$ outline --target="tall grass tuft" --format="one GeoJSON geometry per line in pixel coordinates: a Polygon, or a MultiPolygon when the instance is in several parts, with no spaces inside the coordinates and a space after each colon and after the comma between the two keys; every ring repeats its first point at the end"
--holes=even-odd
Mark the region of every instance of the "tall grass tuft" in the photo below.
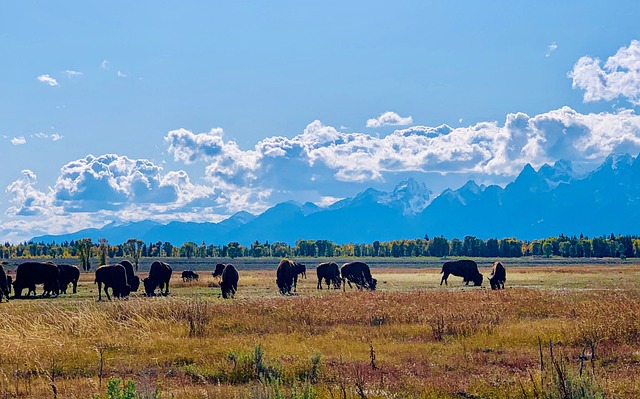
{"type": "Polygon", "coordinates": [[[549,341],[549,352],[548,363],[545,365],[541,341],[539,339],[540,361],[540,374],[538,378],[530,375],[531,386],[528,390],[523,386],[521,386],[523,399],[604,399],[607,397],[597,382],[595,377],[595,373],[582,373],[582,362],[580,366],[580,372],[576,373],[570,369],[567,365],[569,361],[567,357],[555,355],[552,341],[549,341]]]}

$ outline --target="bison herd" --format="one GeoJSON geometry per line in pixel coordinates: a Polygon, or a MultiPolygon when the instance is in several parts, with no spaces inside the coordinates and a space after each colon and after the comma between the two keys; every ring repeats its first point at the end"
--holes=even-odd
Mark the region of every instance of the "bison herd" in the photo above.
{"type": "MultiPolygon", "coordinates": [[[[70,265],[58,265],[52,262],[40,262],[28,261],[17,266],[14,281],[0,264],[0,302],[4,298],[8,300],[13,288],[14,297],[21,298],[24,290],[27,289],[27,296],[36,295],[36,285],[43,285],[43,296],[56,296],[67,293],[68,285],[72,285],[73,293],[77,293],[77,286],[80,275],[79,267],[70,265]]],[[[377,280],[372,277],[369,266],[363,262],[357,261],[346,263],[340,268],[335,262],[320,263],[316,268],[317,280],[317,289],[322,289],[323,281],[329,289],[345,289],[347,284],[353,289],[353,283],[358,290],[376,290],[377,280]]],[[[135,275],[133,265],[127,259],[118,263],[100,266],[96,269],[94,282],[98,289],[98,300],[102,301],[102,291],[108,299],[127,297],[130,293],[138,291],[141,279],[135,275]]],[[[306,265],[287,259],[282,259],[276,269],[276,284],[281,295],[294,295],[297,290],[298,277],[306,278],[306,265]]],[[[476,262],[472,260],[445,261],[440,272],[442,276],[440,284],[448,284],[447,280],[450,275],[461,277],[466,286],[472,281],[475,286],[481,286],[484,277],[479,271],[476,262]]],[[[169,264],[155,260],[151,265],[147,277],[142,280],[145,296],[155,296],[158,289],[161,295],[168,295],[172,269],[169,264]]],[[[213,278],[218,278],[222,298],[234,298],[238,288],[239,273],[232,264],[219,263],[212,274],[213,278]]],[[[506,278],[506,270],[500,262],[494,262],[488,281],[492,289],[503,289],[506,278]]],[[[183,282],[199,280],[198,274],[190,270],[184,270],[181,275],[183,282]]]]}

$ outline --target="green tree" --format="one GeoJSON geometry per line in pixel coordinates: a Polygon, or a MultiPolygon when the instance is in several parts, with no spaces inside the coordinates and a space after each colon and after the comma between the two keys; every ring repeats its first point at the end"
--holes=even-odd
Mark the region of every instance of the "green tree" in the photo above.
{"type": "Polygon", "coordinates": [[[82,270],[89,271],[91,267],[91,259],[93,256],[93,244],[91,238],[86,238],[76,241],[75,246],[81,264],[82,270]]]}
{"type": "Polygon", "coordinates": [[[144,243],[142,240],[131,238],[124,243],[123,247],[125,254],[133,259],[134,263],[135,270],[138,271],[138,267],[139,259],[142,254],[142,250],[144,243]]]}
{"type": "Polygon", "coordinates": [[[196,243],[191,241],[187,242],[186,242],[181,246],[180,251],[180,257],[185,257],[189,258],[193,257],[196,253],[198,247],[196,243]]]}
{"type": "Polygon", "coordinates": [[[106,238],[100,238],[99,241],[99,249],[98,247],[99,255],[99,261],[98,265],[100,266],[105,265],[107,264],[108,252],[109,247],[108,242],[106,238]]]}

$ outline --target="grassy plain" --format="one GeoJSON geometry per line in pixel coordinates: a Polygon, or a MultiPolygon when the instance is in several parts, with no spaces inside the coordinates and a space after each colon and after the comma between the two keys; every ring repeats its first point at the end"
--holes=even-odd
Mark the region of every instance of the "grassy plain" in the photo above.
{"type": "MultiPolygon", "coordinates": [[[[507,290],[493,291],[484,287],[464,287],[460,278],[449,277],[449,287],[440,286],[439,259],[368,260],[379,283],[378,292],[316,290],[315,271],[310,267],[307,280],[299,280],[297,296],[283,297],[276,292],[273,260],[234,260],[241,274],[237,299],[224,301],[209,271],[218,260],[169,260],[174,268],[170,296],[146,298],[136,293],[126,300],[98,302],[92,273],[82,274],[78,293],[49,298],[13,300],[0,306],[0,398],[54,398],[89,398],[96,394],[104,395],[108,377],[132,378],[142,397],[153,397],[157,388],[161,398],[507,398],[534,397],[552,389],[554,367],[573,385],[583,384],[610,397],[640,398],[640,264],[630,261],[545,259],[507,260],[507,290]],[[181,269],[200,270],[200,282],[186,283],[179,279],[181,269]],[[552,342],[553,364],[548,342],[552,342]]],[[[477,261],[486,277],[489,273],[490,259],[477,261]]],[[[324,259],[307,259],[307,265],[315,265],[324,259]]],[[[142,278],[149,261],[143,259],[142,278]]],[[[21,262],[13,259],[9,268],[21,262]]]]}

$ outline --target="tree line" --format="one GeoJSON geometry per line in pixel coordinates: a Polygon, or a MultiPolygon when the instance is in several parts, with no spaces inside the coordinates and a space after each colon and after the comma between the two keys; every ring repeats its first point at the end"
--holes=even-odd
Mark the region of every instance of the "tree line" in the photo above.
{"type": "Polygon", "coordinates": [[[640,257],[640,236],[614,235],[589,238],[582,235],[569,237],[562,235],[539,240],[525,241],[512,238],[499,239],[491,238],[485,240],[472,236],[466,236],[462,239],[454,238],[449,240],[443,236],[396,240],[384,242],[337,244],[329,240],[298,240],[294,246],[284,242],[264,243],[257,241],[246,247],[235,241],[224,245],[188,242],[179,246],[160,241],[147,243],[134,238],[120,244],[111,244],[105,239],[100,239],[96,243],[89,238],[67,241],[61,243],[25,242],[17,244],[6,243],[0,246],[0,258],[28,258],[33,257],[70,258],[79,258],[82,266],[88,267],[92,258],[97,258],[99,264],[105,264],[108,258],[121,257],[131,257],[137,265],[139,257],[183,257],[190,258],[223,257],[233,258],[244,257],[400,257],[417,257],[421,256],[442,257],[448,256],[501,258],[535,256],[549,257],[553,256],[577,258],[584,257],[618,257],[623,258],[640,257]]]}

